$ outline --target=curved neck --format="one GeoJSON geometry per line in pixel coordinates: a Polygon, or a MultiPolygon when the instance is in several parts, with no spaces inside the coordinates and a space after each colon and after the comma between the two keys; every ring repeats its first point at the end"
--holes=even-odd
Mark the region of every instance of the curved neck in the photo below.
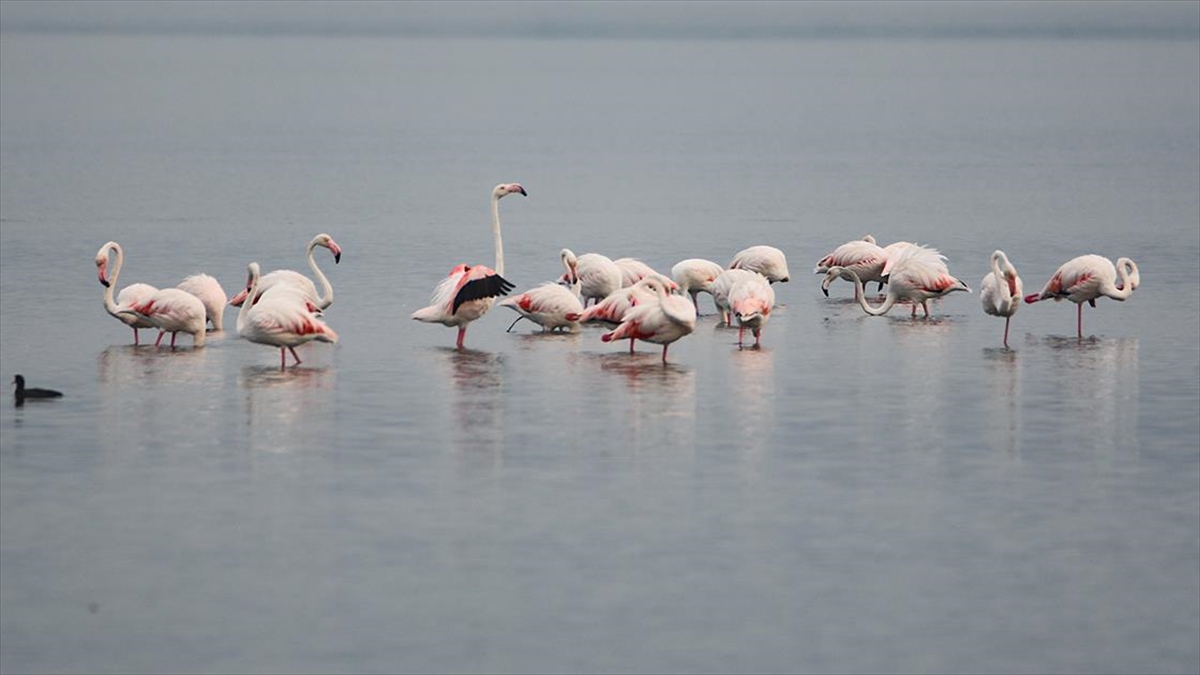
{"type": "MultiPolygon", "coordinates": [[[[1117,267],[1117,272],[1120,288],[1114,287],[1104,290],[1104,295],[1113,299],[1122,301],[1129,298],[1134,290],[1129,266],[1120,261],[1117,267]]],[[[1134,266],[1132,274],[1137,275],[1137,270],[1134,266]]],[[[1134,265],[1130,260],[1129,265],[1134,265]]]]}
{"type": "Polygon", "coordinates": [[[504,262],[501,229],[498,204],[499,204],[499,197],[493,196],[492,201],[492,229],[494,237],[495,249],[495,267],[496,274],[502,277],[504,274],[504,262]]]}
{"type": "Polygon", "coordinates": [[[878,316],[885,314],[892,306],[896,300],[896,296],[892,291],[892,287],[889,283],[889,291],[884,301],[878,307],[872,307],[867,301],[864,287],[862,282],[857,273],[851,270],[844,270],[844,273],[849,275],[855,286],[856,292],[856,297],[863,310],[869,315],[878,316]]]}
{"type": "Polygon", "coordinates": [[[107,312],[115,316],[117,315],[117,305],[114,299],[114,295],[123,261],[123,251],[119,245],[114,242],[111,248],[116,253],[112,269],[112,273],[104,292],[104,305],[107,312]]]}
{"type": "MultiPolygon", "coordinates": [[[[327,278],[320,269],[317,264],[314,257],[314,251],[316,244],[316,238],[307,246],[308,263],[310,268],[322,287],[322,295],[318,297],[317,305],[319,309],[323,310],[329,307],[333,301],[333,289],[331,284],[327,278]]],[[[252,293],[249,297],[255,297],[252,293]]]]}
{"type": "MultiPolygon", "coordinates": [[[[254,304],[253,300],[258,290],[260,274],[258,269],[250,270],[249,285],[249,291],[246,299],[240,308],[237,317],[236,325],[238,333],[241,334],[244,328],[246,319],[251,308],[254,304]]],[[[311,259],[311,250],[310,252],[310,261],[311,259]]]]}

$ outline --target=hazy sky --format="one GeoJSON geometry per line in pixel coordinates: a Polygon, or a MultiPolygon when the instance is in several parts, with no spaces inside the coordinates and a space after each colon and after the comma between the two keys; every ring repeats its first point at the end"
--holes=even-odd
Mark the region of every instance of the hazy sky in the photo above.
{"type": "Polygon", "coordinates": [[[241,2],[223,1],[193,2],[4,0],[0,5],[0,29],[7,32],[39,30],[229,33],[498,35],[671,37],[808,36],[863,34],[983,35],[988,34],[1065,35],[1148,35],[1200,39],[1200,2],[1089,1],[1085,2],[888,1],[876,2],[568,2],[515,0],[506,2],[313,2],[299,1],[241,2]]]}

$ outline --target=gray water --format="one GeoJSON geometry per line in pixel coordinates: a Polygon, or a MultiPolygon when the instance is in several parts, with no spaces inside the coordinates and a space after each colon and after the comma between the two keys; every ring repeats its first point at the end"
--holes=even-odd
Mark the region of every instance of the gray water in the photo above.
{"type": "Polygon", "coordinates": [[[61,400],[0,408],[0,668],[6,672],[121,671],[302,672],[1196,672],[1200,667],[1200,225],[1200,39],[534,40],[175,36],[8,33],[1,44],[0,370],[67,393],[61,400]],[[792,270],[759,350],[739,349],[704,295],[696,332],[672,346],[666,367],[652,344],[631,357],[590,328],[575,336],[543,335],[501,307],[469,327],[466,351],[453,350],[454,330],[408,320],[454,264],[493,262],[487,199],[494,184],[513,180],[530,192],[501,202],[508,276],[522,290],[559,275],[559,248],[639,257],[662,271],[688,256],[727,262],[740,248],[763,243],[785,250],[792,270]],[[168,286],[199,270],[236,292],[249,261],[304,270],[303,245],[318,232],[330,232],[345,250],[340,265],[317,253],[337,292],[326,318],[342,342],[300,347],[303,365],[280,372],[277,350],[218,334],[202,350],[132,347],[130,330],[104,313],[92,257],[111,238],[127,249],[120,282],[168,286]],[[933,319],[864,316],[840,281],[826,300],[810,268],[829,249],[865,234],[936,245],[975,289],[995,248],[1004,248],[1034,293],[1063,261],[1086,252],[1137,260],[1143,283],[1130,300],[1085,308],[1082,342],[1071,303],[1024,306],[1013,320],[1012,350],[1001,347],[1002,320],[982,314],[976,293],[933,302],[933,319]]]}

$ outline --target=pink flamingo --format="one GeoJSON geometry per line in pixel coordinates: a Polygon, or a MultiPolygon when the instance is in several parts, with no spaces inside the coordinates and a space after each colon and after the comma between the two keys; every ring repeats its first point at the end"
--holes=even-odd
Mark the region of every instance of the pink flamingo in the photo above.
{"type": "Polygon", "coordinates": [[[135,345],[139,344],[139,328],[153,328],[153,325],[148,318],[134,314],[121,312],[121,309],[146,300],[158,290],[156,287],[142,283],[133,283],[121,290],[114,302],[114,291],[124,259],[123,249],[116,241],[109,241],[103,245],[97,253],[95,260],[99,281],[105,288],[103,299],[107,313],[133,328],[135,345]],[[110,258],[110,250],[115,251],[116,256],[111,269],[111,279],[108,274],[110,258]]]}
{"type": "MultiPolygon", "coordinates": [[[[656,296],[651,287],[655,283],[662,284],[657,279],[649,278],[640,281],[629,287],[618,289],[591,307],[585,310],[580,314],[568,314],[566,318],[581,323],[603,323],[613,327],[618,326],[630,310],[639,304],[656,301],[656,296]]],[[[630,354],[635,352],[635,339],[630,338],[630,354]]]]}
{"type": "Polygon", "coordinates": [[[661,283],[670,291],[678,290],[678,284],[672,279],[656,271],[648,265],[641,261],[633,258],[621,258],[613,261],[622,272],[622,287],[630,287],[642,279],[650,277],[656,278],[661,283]]]}
{"type": "Polygon", "coordinates": [[[223,313],[227,303],[227,296],[217,280],[209,275],[201,273],[186,277],[176,288],[190,293],[200,299],[205,308],[206,320],[211,322],[214,331],[223,331],[223,313]]]}
{"type": "Polygon", "coordinates": [[[761,273],[771,283],[789,281],[790,275],[784,253],[778,248],[762,245],[748,247],[736,254],[729,265],[729,269],[744,269],[761,273]]]}
{"type": "Polygon", "coordinates": [[[623,287],[623,273],[613,260],[601,254],[587,253],[577,257],[570,249],[563,248],[560,253],[560,258],[566,270],[559,282],[577,286],[586,308],[589,301],[597,302],[623,287]]]}
{"type": "Polygon", "coordinates": [[[578,319],[570,319],[571,315],[577,317],[584,311],[580,298],[569,289],[556,283],[548,282],[515,296],[511,296],[497,303],[498,306],[508,307],[520,314],[507,331],[523,318],[528,319],[541,326],[544,331],[564,328],[573,333],[579,330],[578,319]]]}
{"type": "MultiPolygon", "coordinates": [[[[831,268],[836,267],[852,271],[865,283],[876,281],[880,282],[880,290],[882,290],[883,278],[882,271],[887,261],[885,250],[877,245],[873,236],[869,234],[858,240],[851,241],[841,245],[818,261],[813,274],[827,274],[831,268]]],[[[823,284],[823,290],[828,297],[827,285],[823,284]]]]}
{"type": "Polygon", "coordinates": [[[1065,298],[1077,304],[1077,336],[1082,340],[1082,306],[1085,301],[1094,308],[1096,299],[1103,296],[1119,301],[1127,300],[1140,283],[1140,274],[1137,266],[1130,258],[1120,257],[1115,266],[1110,260],[1102,256],[1090,254],[1077,257],[1063,264],[1050,279],[1040,293],[1027,295],[1024,301],[1029,304],[1050,298],[1059,301],[1065,298]]]}
{"type": "Polygon", "coordinates": [[[775,304],[775,292],[764,276],[756,275],[736,283],[729,292],[728,299],[732,312],[739,324],[738,345],[742,346],[744,329],[750,327],[755,340],[755,347],[759,347],[761,331],[770,317],[770,313],[775,304]]]}
{"type": "Polygon", "coordinates": [[[924,309],[925,317],[929,316],[927,301],[932,298],[941,297],[955,291],[971,292],[966,283],[950,275],[943,256],[934,249],[922,246],[915,246],[902,252],[895,261],[889,276],[887,295],[884,301],[878,306],[869,305],[863,293],[863,282],[854,269],[837,266],[830,267],[822,283],[822,290],[827,296],[829,283],[838,278],[850,279],[855,285],[857,301],[866,313],[875,316],[884,315],[897,301],[906,300],[912,303],[912,317],[916,316],[917,303],[924,309]]]}
{"type": "MultiPolygon", "coordinates": [[[[277,284],[284,284],[293,286],[302,292],[314,311],[322,311],[332,304],[334,297],[332,285],[315,261],[314,254],[315,247],[320,246],[329,249],[334,256],[335,264],[340,263],[342,249],[328,233],[322,233],[315,236],[307,246],[307,259],[309,267],[322,286],[322,294],[318,294],[315,283],[306,276],[296,271],[287,269],[273,271],[263,275],[259,282],[259,289],[255,299],[277,284]]],[[[229,300],[228,304],[240,307],[248,295],[244,289],[229,300]]]]}
{"type": "Polygon", "coordinates": [[[739,283],[751,281],[763,275],[753,271],[742,269],[725,270],[713,280],[711,293],[720,314],[722,323],[732,326],[732,313],[733,309],[729,299],[732,289],[739,283]]]}
{"type": "Polygon", "coordinates": [[[456,347],[462,349],[468,324],[479,318],[490,309],[495,297],[507,294],[515,285],[503,278],[504,263],[498,200],[509,194],[517,193],[527,196],[525,189],[518,183],[496,185],[491,196],[492,221],[495,249],[495,270],[482,265],[470,266],[463,264],[454,267],[448,276],[435,288],[430,305],[413,313],[411,319],[432,323],[437,323],[458,328],[456,347]]]}
{"type": "Polygon", "coordinates": [[[204,304],[199,298],[185,291],[175,288],[159,289],[147,298],[118,309],[120,313],[135,315],[146,319],[161,332],[155,342],[156,347],[160,345],[164,332],[171,332],[170,346],[174,349],[177,332],[190,333],[193,337],[193,347],[204,347],[207,322],[204,304]]]}
{"type": "Polygon", "coordinates": [[[256,343],[279,347],[281,356],[281,371],[286,367],[286,352],[290,351],[297,366],[302,362],[293,347],[313,340],[334,343],[338,341],[337,333],[308,309],[308,300],[302,291],[286,284],[278,285],[259,294],[257,287],[260,283],[260,268],[257,262],[251,262],[248,268],[247,296],[258,298],[257,302],[243,302],[238,314],[237,327],[239,336],[256,343]]]}
{"type": "Polygon", "coordinates": [[[627,338],[637,339],[663,345],[662,362],[667,363],[667,352],[670,344],[694,331],[696,315],[693,305],[684,297],[669,294],[662,284],[653,279],[646,279],[639,283],[646,284],[649,290],[655,293],[657,301],[639,303],[626,313],[620,325],[612,331],[601,335],[601,341],[606,342],[627,338]]]}
{"type": "Polygon", "coordinates": [[[1003,344],[1008,349],[1009,325],[1012,317],[1019,308],[1023,293],[1023,284],[1015,268],[1002,250],[995,250],[991,257],[991,271],[982,279],[980,287],[980,300],[985,313],[995,316],[1001,316],[1006,319],[1003,344]]]}
{"type": "Polygon", "coordinates": [[[672,268],[671,273],[681,292],[686,293],[691,297],[695,309],[699,314],[697,295],[702,292],[712,294],[712,282],[725,270],[720,265],[710,260],[695,258],[680,261],[672,268]]]}

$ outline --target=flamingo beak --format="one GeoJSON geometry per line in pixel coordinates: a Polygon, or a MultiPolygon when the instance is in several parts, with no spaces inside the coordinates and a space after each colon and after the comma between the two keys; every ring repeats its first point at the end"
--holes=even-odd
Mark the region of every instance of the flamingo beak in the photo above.
{"type": "Polygon", "coordinates": [[[335,260],[335,264],[339,264],[342,251],[340,247],[336,243],[331,241],[330,244],[331,251],[333,252],[335,260]]]}
{"type": "Polygon", "coordinates": [[[524,196],[528,196],[526,190],[519,184],[515,184],[509,188],[514,192],[518,192],[524,196]]]}
{"type": "Polygon", "coordinates": [[[106,273],[106,265],[102,264],[98,266],[98,278],[100,283],[106,288],[110,286],[110,283],[107,278],[106,273]]]}

